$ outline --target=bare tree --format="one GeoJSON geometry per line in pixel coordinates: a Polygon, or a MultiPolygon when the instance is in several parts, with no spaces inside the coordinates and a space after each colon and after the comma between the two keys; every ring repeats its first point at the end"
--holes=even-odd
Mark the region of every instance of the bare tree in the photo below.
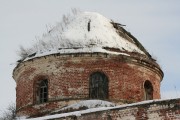
{"type": "Polygon", "coordinates": [[[19,56],[24,59],[25,58],[29,55],[29,51],[22,46],[20,46],[20,50],[18,52],[19,56]]]}
{"type": "Polygon", "coordinates": [[[13,103],[12,102],[2,114],[2,117],[0,117],[0,120],[16,120],[16,105],[13,103]]]}
{"type": "Polygon", "coordinates": [[[70,47],[74,47],[72,42],[69,42],[64,35],[62,35],[65,30],[68,29],[69,29],[67,25],[68,25],[74,20],[76,15],[82,12],[80,10],[76,8],[72,8],[72,14],[63,15],[61,22],[58,22],[56,26],[46,25],[47,32],[42,35],[42,38],[34,37],[36,38],[36,42],[33,46],[33,47],[28,48],[24,48],[23,46],[18,47],[20,48],[17,52],[17,53],[20,57],[20,61],[19,59],[18,62],[22,62],[24,60],[28,57],[35,53],[39,53],[46,52],[50,51],[52,49],[56,49],[57,47],[57,51],[59,48],[70,47]],[[55,31],[54,33],[52,32],[55,31]]]}

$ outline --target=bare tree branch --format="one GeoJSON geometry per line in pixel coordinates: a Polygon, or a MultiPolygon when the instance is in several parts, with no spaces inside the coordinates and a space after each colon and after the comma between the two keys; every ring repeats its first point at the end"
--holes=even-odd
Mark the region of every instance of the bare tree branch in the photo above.
{"type": "Polygon", "coordinates": [[[3,113],[3,115],[4,116],[0,117],[0,120],[16,120],[16,105],[13,103],[11,103],[3,113]]]}

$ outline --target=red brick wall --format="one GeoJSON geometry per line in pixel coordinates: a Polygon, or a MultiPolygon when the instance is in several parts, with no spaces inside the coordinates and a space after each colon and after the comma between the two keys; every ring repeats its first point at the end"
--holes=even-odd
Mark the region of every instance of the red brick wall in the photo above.
{"type": "Polygon", "coordinates": [[[98,54],[86,54],[64,55],[52,55],[44,57],[38,58],[24,62],[18,65],[15,69],[13,76],[16,81],[17,85],[16,94],[17,92],[17,104],[18,114],[34,115],[47,112],[64,106],[70,104],[69,101],[85,99],[89,99],[89,79],[90,75],[94,72],[102,72],[108,77],[109,83],[109,96],[107,100],[117,102],[123,102],[127,101],[131,102],[135,102],[144,100],[144,90],[143,86],[145,81],[148,80],[152,83],[153,87],[153,99],[160,99],[160,83],[162,79],[163,74],[157,65],[151,64],[147,61],[143,61],[132,58],[128,56],[123,56],[125,57],[114,55],[109,55],[97,53],[98,54]],[[49,93],[48,97],[49,99],[48,103],[36,105],[35,94],[35,83],[43,78],[47,78],[49,87],[49,93]],[[42,109],[37,109],[40,105],[42,109]]]}
{"type": "Polygon", "coordinates": [[[73,116],[63,117],[55,119],[56,120],[73,120],[71,119],[80,120],[180,120],[180,99],[171,99],[173,100],[169,100],[157,101],[144,104],[139,104],[125,107],[113,108],[108,110],[93,112],[83,114],[76,116],[75,115],[73,116]]]}

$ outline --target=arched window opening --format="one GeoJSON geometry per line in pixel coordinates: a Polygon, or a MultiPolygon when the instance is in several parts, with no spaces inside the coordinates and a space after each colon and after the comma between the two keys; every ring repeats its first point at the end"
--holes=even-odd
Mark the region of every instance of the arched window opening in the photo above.
{"type": "Polygon", "coordinates": [[[44,79],[46,80],[43,80],[39,81],[37,91],[37,102],[40,103],[44,103],[48,101],[48,80],[44,79]]]}
{"type": "Polygon", "coordinates": [[[107,99],[108,97],[108,79],[106,75],[100,72],[95,72],[97,73],[93,73],[90,77],[90,84],[89,97],[93,99],[107,99]]]}
{"type": "Polygon", "coordinates": [[[152,85],[150,81],[145,81],[144,85],[145,95],[145,100],[152,100],[153,98],[153,89],[152,85]]]}

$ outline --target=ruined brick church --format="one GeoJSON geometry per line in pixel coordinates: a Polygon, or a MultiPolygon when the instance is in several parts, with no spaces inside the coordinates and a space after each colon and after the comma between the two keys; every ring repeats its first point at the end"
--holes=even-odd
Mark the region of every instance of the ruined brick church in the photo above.
{"type": "MultiPolygon", "coordinates": [[[[160,84],[163,78],[163,72],[158,64],[136,38],[124,29],[122,25],[106,18],[98,13],[86,12],[74,13],[74,15],[70,17],[64,16],[62,22],[57,24],[57,25],[49,30],[47,34],[42,37],[41,42],[37,43],[34,47],[28,49],[22,58],[18,63],[13,72],[13,77],[15,80],[17,85],[16,90],[16,94],[17,116],[24,116],[35,117],[48,115],[51,112],[84,100],[94,100],[96,99],[108,101],[118,104],[134,103],[146,100],[160,99],[160,84]]],[[[106,115],[106,119],[110,116],[106,115]]]]}

